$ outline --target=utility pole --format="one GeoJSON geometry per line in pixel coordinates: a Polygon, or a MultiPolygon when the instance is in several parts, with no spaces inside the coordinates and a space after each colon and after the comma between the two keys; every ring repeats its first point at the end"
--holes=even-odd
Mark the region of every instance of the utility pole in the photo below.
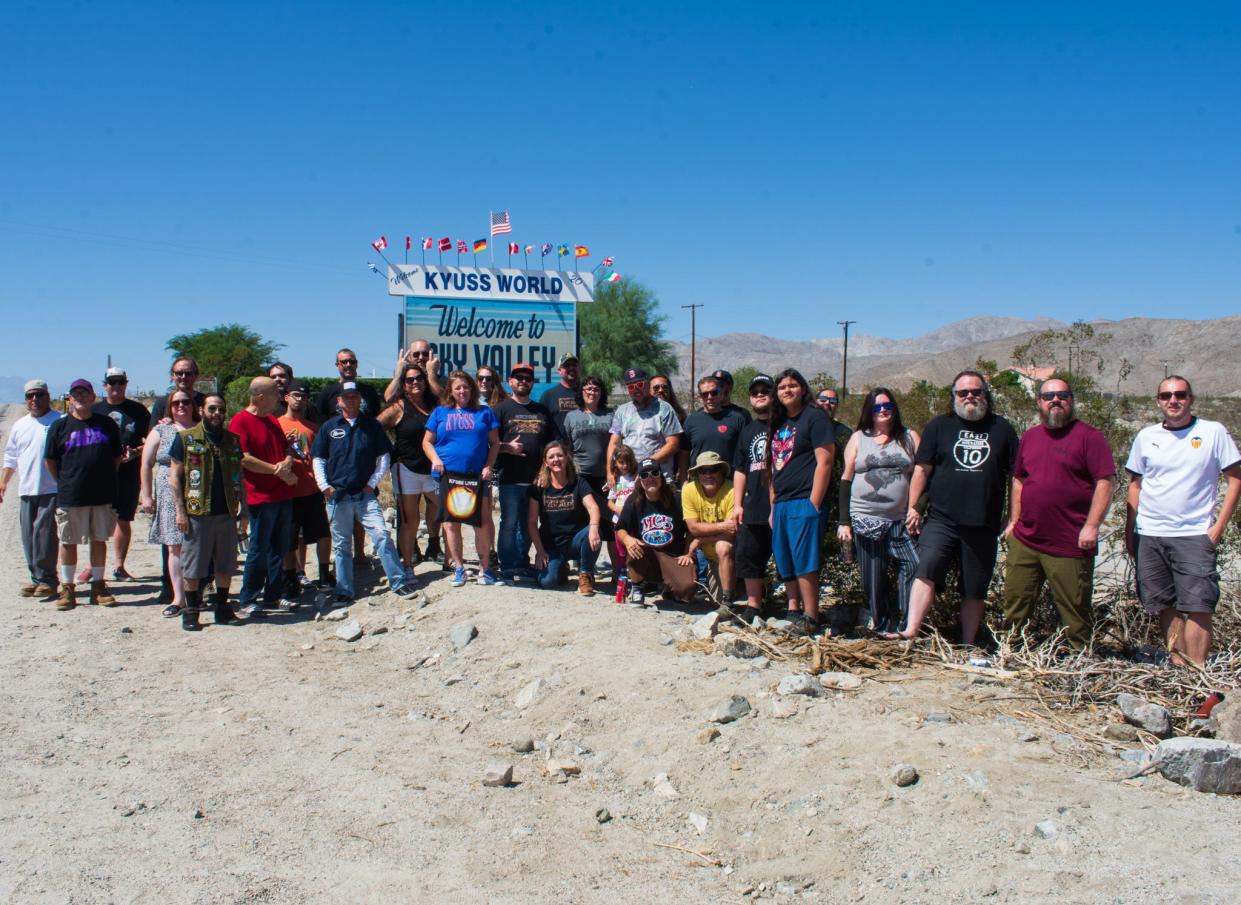
{"type": "Polygon", "coordinates": [[[1164,379],[1167,379],[1169,372],[1169,367],[1172,360],[1160,360],[1163,365],[1164,373],[1164,379]]]}
{"type": "Polygon", "coordinates": [[[681,309],[689,309],[691,313],[691,374],[689,379],[691,391],[689,394],[691,406],[691,411],[696,410],[697,400],[696,393],[692,392],[697,378],[696,363],[696,309],[706,306],[703,303],[682,305],[681,309]]]}
{"type": "Polygon", "coordinates": [[[847,385],[847,368],[848,340],[849,326],[857,322],[854,320],[841,320],[836,322],[843,327],[843,341],[842,372],[841,385],[839,394],[842,399],[848,395],[847,385]]]}

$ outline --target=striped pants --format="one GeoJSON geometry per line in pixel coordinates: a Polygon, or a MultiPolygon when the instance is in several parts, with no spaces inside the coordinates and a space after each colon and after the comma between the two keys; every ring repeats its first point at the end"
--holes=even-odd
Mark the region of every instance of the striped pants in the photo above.
{"type": "Polygon", "coordinates": [[[854,540],[861,582],[874,630],[881,632],[896,632],[904,629],[908,612],[910,592],[918,563],[918,556],[915,544],[901,521],[891,521],[874,537],[863,536],[854,523],[854,540]],[[894,588],[888,576],[888,566],[895,561],[897,574],[894,588]]]}

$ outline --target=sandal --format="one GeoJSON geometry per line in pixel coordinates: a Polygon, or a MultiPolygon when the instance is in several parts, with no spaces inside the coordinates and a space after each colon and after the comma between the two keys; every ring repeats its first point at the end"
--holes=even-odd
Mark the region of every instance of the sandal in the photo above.
{"type": "Polygon", "coordinates": [[[174,618],[181,615],[183,607],[175,604],[171,604],[162,611],[161,615],[165,618],[174,618]]]}

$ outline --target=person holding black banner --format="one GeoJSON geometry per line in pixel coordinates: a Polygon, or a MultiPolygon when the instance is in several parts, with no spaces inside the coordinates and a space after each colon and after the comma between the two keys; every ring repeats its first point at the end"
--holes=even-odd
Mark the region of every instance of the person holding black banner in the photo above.
{"type": "Polygon", "coordinates": [[[400,597],[413,596],[415,589],[414,579],[404,568],[387,528],[377,497],[379,483],[388,470],[392,446],[385,432],[374,417],[361,411],[362,396],[355,381],[343,381],[339,396],[340,414],[328,420],[315,435],[312,447],[314,477],[326,500],[336,561],[336,604],[348,606],[354,599],[353,562],[349,555],[354,523],[359,521],[369,536],[387,577],[390,589],[400,597]]]}
{"type": "Polygon", "coordinates": [[[540,454],[544,446],[558,436],[558,429],[550,411],[542,404],[531,400],[530,395],[534,380],[534,370],[531,365],[519,362],[512,367],[509,377],[511,396],[495,408],[501,440],[499,459],[499,484],[500,522],[498,544],[501,572],[506,581],[518,581],[535,577],[529,562],[530,537],[527,532],[526,508],[533,482],[540,466],[540,454]]]}
{"type": "Polygon", "coordinates": [[[448,378],[448,398],[428,416],[423,441],[423,450],[430,462],[432,475],[441,476],[440,495],[442,518],[449,556],[456,569],[450,585],[460,587],[466,583],[461,524],[466,523],[475,527],[475,544],[480,560],[479,584],[486,586],[502,583],[491,569],[491,549],[493,530],[491,517],[492,503],[488,485],[500,448],[498,420],[490,407],[480,405],[478,386],[470,375],[463,371],[453,371],[448,378]]]}

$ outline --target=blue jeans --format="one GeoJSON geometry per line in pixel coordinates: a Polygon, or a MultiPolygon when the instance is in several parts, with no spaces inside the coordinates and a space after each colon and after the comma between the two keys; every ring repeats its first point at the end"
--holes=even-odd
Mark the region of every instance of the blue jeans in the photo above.
{"type": "Polygon", "coordinates": [[[264,599],[267,604],[276,604],[285,594],[283,566],[282,559],[289,546],[292,518],[292,500],[249,505],[249,540],[239,596],[240,606],[247,606],[257,603],[260,590],[264,590],[264,599]]]}
{"type": "Polygon", "coordinates": [[[530,570],[529,551],[531,543],[528,533],[528,512],[530,484],[501,484],[499,488],[500,520],[497,548],[501,569],[506,575],[515,572],[530,570]]]}
{"type": "Polygon", "coordinates": [[[594,573],[599,550],[591,549],[589,542],[589,525],[579,530],[566,547],[559,549],[547,547],[545,551],[548,557],[547,566],[539,576],[539,584],[546,589],[554,588],[559,584],[561,569],[566,560],[577,560],[582,573],[594,573]]]}
{"type": "Polygon", "coordinates": [[[329,518],[336,566],[336,593],[350,598],[354,597],[352,546],[353,525],[355,521],[360,522],[370,538],[373,547],[378,554],[391,589],[395,591],[410,582],[387,528],[378,500],[374,494],[367,492],[342,493],[338,491],[326,504],[329,518]]]}

